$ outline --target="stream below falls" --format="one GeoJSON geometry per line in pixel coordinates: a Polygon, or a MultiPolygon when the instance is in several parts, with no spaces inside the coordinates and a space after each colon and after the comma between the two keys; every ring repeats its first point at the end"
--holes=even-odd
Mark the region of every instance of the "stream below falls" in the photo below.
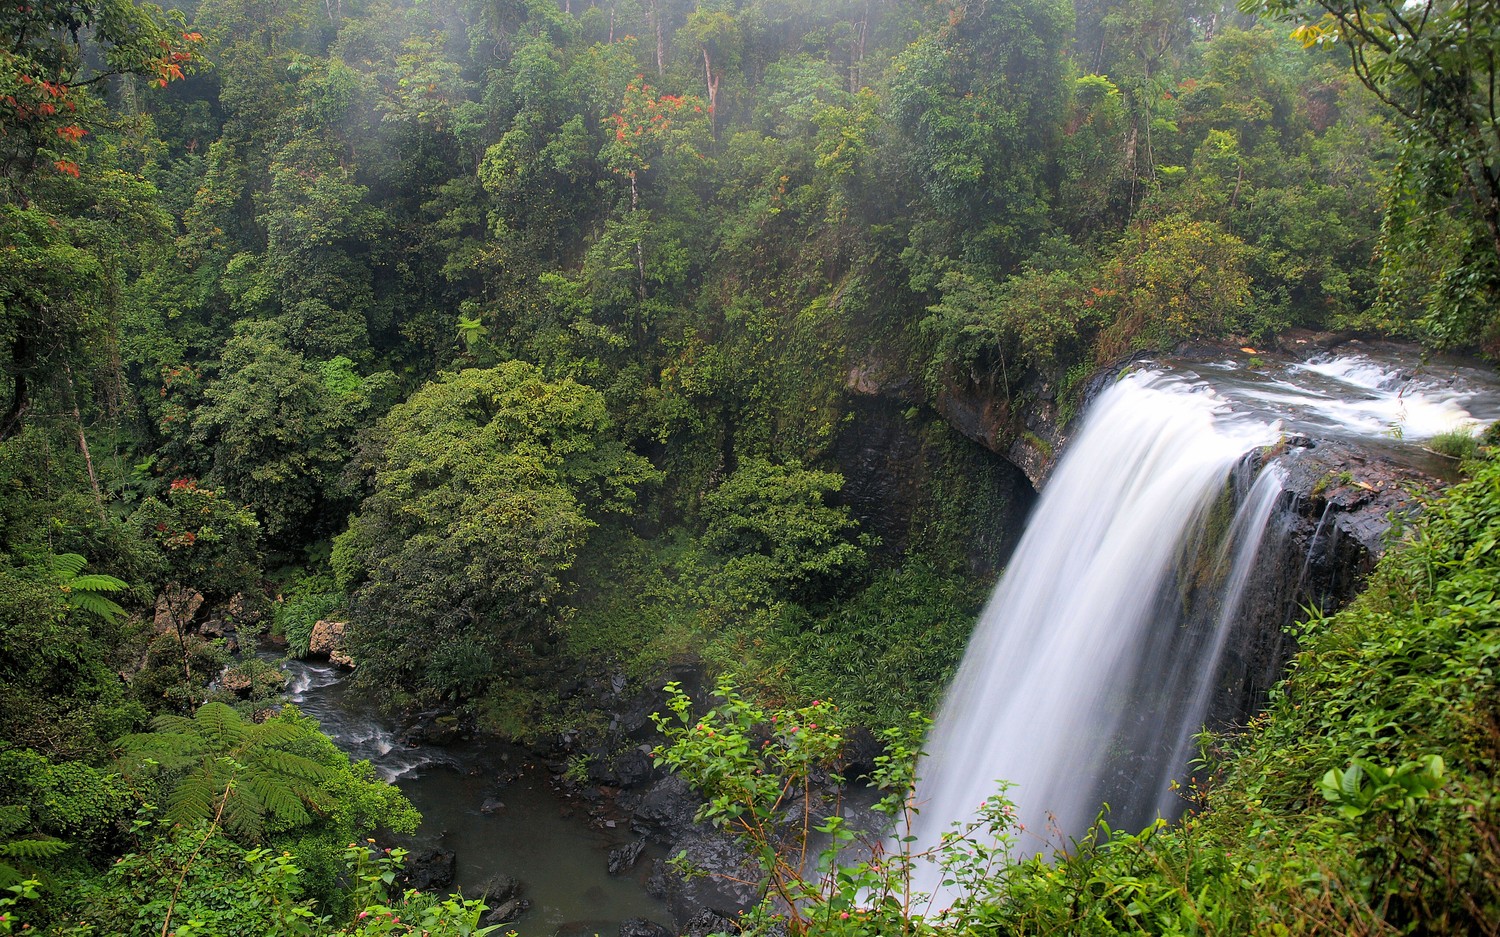
{"type": "Polygon", "coordinates": [[[477,897],[489,882],[506,875],[519,881],[530,908],[500,932],[514,931],[520,937],[574,937],[578,935],[615,936],[625,920],[640,918],[668,924],[672,920],[663,903],[648,895],[645,882],[660,851],[649,846],[630,870],[611,876],[607,870],[609,852],[636,839],[626,818],[614,819],[582,797],[571,797],[553,787],[552,773],[521,747],[495,744],[472,744],[443,748],[406,746],[392,725],[348,693],[339,670],[327,664],[272,658],[287,674],[286,699],[319,722],[324,732],[355,760],[368,759],[386,779],[396,784],[422,814],[423,822],[416,836],[396,839],[412,851],[432,846],[456,853],[454,890],[477,897]]]}

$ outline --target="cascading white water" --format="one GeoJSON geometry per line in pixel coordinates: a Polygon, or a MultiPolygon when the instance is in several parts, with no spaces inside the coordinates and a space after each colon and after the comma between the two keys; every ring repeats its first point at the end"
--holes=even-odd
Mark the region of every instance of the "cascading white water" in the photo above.
{"type": "MultiPolygon", "coordinates": [[[[968,823],[1002,779],[1011,782],[1025,853],[1039,852],[1084,832],[1110,794],[1137,787],[1137,805],[1115,803],[1116,813],[1153,811],[1166,779],[1159,773],[1203,720],[1205,655],[1216,655],[1222,642],[1213,628],[1186,628],[1187,620],[1230,621],[1280,485],[1278,474],[1264,472],[1233,521],[1226,506],[1226,484],[1248,450],[1276,442],[1278,430],[1262,420],[1234,415],[1210,389],[1153,373],[1134,373],[1101,394],[1044,493],[1010,565],[985,610],[928,741],[929,754],[919,769],[917,849],[934,844],[955,824],[968,823]],[[1211,538],[1209,519],[1218,515],[1222,539],[1211,538]],[[1196,578],[1178,573],[1197,562],[1196,578]]],[[[919,867],[916,888],[942,897],[935,867],[919,867]]]]}

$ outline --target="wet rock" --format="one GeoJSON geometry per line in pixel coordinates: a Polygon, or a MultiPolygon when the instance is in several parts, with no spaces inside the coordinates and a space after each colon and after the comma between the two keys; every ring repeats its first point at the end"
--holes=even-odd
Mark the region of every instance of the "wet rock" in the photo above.
{"type": "Polygon", "coordinates": [[[254,625],[261,621],[264,616],[257,603],[242,593],[236,593],[224,606],[225,616],[237,625],[254,625]]]}
{"type": "Polygon", "coordinates": [[[687,921],[682,930],[683,937],[708,937],[715,934],[735,934],[739,932],[739,928],[733,919],[709,910],[703,910],[687,921]]]}
{"type": "Polygon", "coordinates": [[[663,900],[677,923],[690,921],[705,910],[732,922],[759,901],[759,892],[753,884],[760,878],[760,872],[743,846],[727,834],[712,829],[691,832],[668,848],[680,859],[671,864],[658,860],[647,890],[663,900]],[[691,870],[686,876],[680,868],[691,870]]]}
{"type": "Polygon", "coordinates": [[[493,907],[520,896],[522,885],[515,877],[503,874],[494,876],[485,882],[479,892],[480,898],[493,907]]]}
{"type": "Polygon", "coordinates": [[[656,775],[657,770],[647,750],[643,751],[639,748],[632,748],[618,755],[614,760],[613,770],[617,786],[627,788],[637,787],[647,783],[656,775]]]}
{"type": "Polygon", "coordinates": [[[639,833],[652,836],[664,842],[672,842],[696,826],[695,817],[701,801],[681,778],[675,775],[667,775],[649,788],[631,816],[632,829],[639,833]]]}
{"type": "Polygon", "coordinates": [[[846,732],[842,754],[843,762],[843,777],[850,782],[856,782],[868,776],[874,771],[876,764],[875,759],[885,753],[884,746],[871,730],[860,725],[846,732]]]}
{"type": "Polygon", "coordinates": [[[609,874],[614,875],[633,867],[646,845],[645,839],[639,839],[610,851],[607,866],[609,874]]]}
{"type": "Polygon", "coordinates": [[[619,932],[619,937],[676,937],[676,932],[658,923],[642,918],[633,918],[622,922],[619,932]]]}
{"type": "Polygon", "coordinates": [[[1287,472],[1278,519],[1261,550],[1261,556],[1241,603],[1241,612],[1224,643],[1207,721],[1212,729],[1240,725],[1261,708],[1297,645],[1288,630],[1304,616],[1304,607],[1332,613],[1356,594],[1386,546],[1393,519],[1411,515],[1418,508],[1417,493],[1437,486],[1436,480],[1344,442],[1320,439],[1312,444],[1252,455],[1251,462],[1275,457],[1287,472]]]}
{"type": "Polygon", "coordinates": [[[406,856],[404,877],[407,887],[420,891],[443,891],[450,888],[454,879],[456,863],[456,857],[453,851],[432,847],[412,851],[406,856]]]}
{"type": "Polygon", "coordinates": [[[419,746],[424,745],[445,746],[454,744],[466,738],[468,733],[457,716],[451,714],[425,715],[403,734],[403,741],[409,746],[419,746]]]}
{"type": "Polygon", "coordinates": [[[493,926],[513,923],[530,908],[530,901],[524,898],[514,897],[504,901],[493,907],[482,916],[481,923],[486,926],[493,926]]]}
{"type": "Polygon", "coordinates": [[[249,696],[253,685],[252,677],[241,669],[230,667],[224,671],[219,680],[220,688],[243,698],[249,696]]]}
{"type": "Polygon", "coordinates": [[[861,528],[881,538],[875,552],[895,562],[906,555],[914,537],[923,537],[923,518],[930,515],[932,494],[945,473],[956,472],[971,480],[974,500],[985,505],[986,518],[976,523],[976,532],[968,551],[971,570],[988,575],[1003,565],[1020,534],[1021,524],[1037,495],[1021,470],[981,442],[960,438],[960,433],[943,426],[930,409],[914,408],[910,401],[888,396],[852,396],[846,405],[853,418],[840,425],[831,453],[847,483],[835,499],[859,520],[861,528]]]}
{"type": "Polygon", "coordinates": [[[505,808],[505,804],[497,799],[493,798],[486,798],[482,803],[479,810],[486,815],[493,814],[505,808]]]}

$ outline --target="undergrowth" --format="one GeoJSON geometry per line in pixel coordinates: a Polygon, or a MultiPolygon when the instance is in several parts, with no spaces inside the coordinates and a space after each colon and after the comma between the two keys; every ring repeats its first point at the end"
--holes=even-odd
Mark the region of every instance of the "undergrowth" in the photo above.
{"type": "Polygon", "coordinates": [[[701,660],[711,671],[730,674],[768,696],[794,702],[820,698],[838,701],[848,719],[875,727],[899,724],[913,703],[929,706],[961,657],[982,598],[982,589],[962,575],[945,573],[920,556],[908,559],[902,566],[876,572],[864,588],[841,601],[811,607],[787,601],[764,605],[745,602],[730,589],[716,587],[716,558],[684,535],[651,541],[618,532],[580,563],[575,611],[565,631],[567,652],[582,659],[610,659],[633,678],[655,678],[667,664],[701,660]]]}

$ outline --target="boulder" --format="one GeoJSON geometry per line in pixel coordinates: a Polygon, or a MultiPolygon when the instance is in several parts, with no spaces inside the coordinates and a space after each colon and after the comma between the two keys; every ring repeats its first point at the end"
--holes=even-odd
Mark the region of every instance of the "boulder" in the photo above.
{"type": "Polygon", "coordinates": [[[648,788],[632,815],[631,826],[636,832],[670,843],[697,826],[695,817],[701,801],[682,778],[675,775],[668,775],[648,788]]]}
{"type": "Polygon", "coordinates": [[[648,883],[648,891],[665,902],[675,921],[680,924],[693,921],[705,911],[732,922],[759,902],[760,896],[755,884],[762,875],[746,849],[734,838],[720,831],[709,829],[689,833],[668,848],[682,861],[671,863],[658,860],[652,877],[648,883]]]}
{"type": "Polygon", "coordinates": [[[167,586],[156,601],[154,623],[155,629],[158,634],[180,629],[185,630],[190,626],[204,602],[204,597],[200,592],[174,583],[167,586]]]}
{"type": "Polygon", "coordinates": [[[682,933],[685,937],[709,937],[716,934],[734,934],[739,932],[739,928],[733,919],[705,909],[695,915],[683,926],[682,933]]]}
{"type": "Polygon", "coordinates": [[[622,922],[619,932],[619,937],[675,937],[676,932],[658,923],[641,918],[633,918],[622,922]]]}
{"type": "Polygon", "coordinates": [[[406,856],[404,878],[408,887],[420,891],[443,891],[450,888],[454,879],[456,863],[456,856],[454,851],[433,847],[413,851],[406,856]]]}
{"type": "Polygon", "coordinates": [[[253,685],[252,677],[247,673],[239,668],[230,667],[225,670],[219,679],[219,684],[222,689],[243,698],[249,696],[253,685]]]}
{"type": "Polygon", "coordinates": [[[242,593],[236,593],[225,605],[224,611],[227,618],[238,625],[253,625],[259,622],[264,616],[262,611],[255,607],[255,603],[242,593]]]}
{"type": "Polygon", "coordinates": [[[519,897],[522,889],[522,885],[519,880],[512,876],[501,874],[488,879],[479,889],[479,897],[494,908],[513,898],[519,897]]]}
{"type": "Polygon", "coordinates": [[[639,839],[614,849],[609,853],[607,870],[609,874],[614,875],[633,867],[646,845],[645,839],[639,839]]]}
{"type": "Polygon", "coordinates": [[[615,757],[613,764],[613,772],[616,785],[623,788],[632,788],[647,784],[658,772],[649,754],[649,747],[628,749],[615,757]]]}
{"type": "Polygon", "coordinates": [[[319,620],[315,623],[309,638],[309,655],[318,657],[331,658],[332,654],[342,648],[345,634],[346,623],[328,620],[319,620]]]}
{"type": "Polygon", "coordinates": [[[852,782],[859,781],[871,775],[876,767],[878,758],[885,753],[885,746],[871,730],[862,726],[856,726],[846,732],[841,756],[843,761],[843,777],[852,782]]]}
{"type": "Polygon", "coordinates": [[[486,926],[495,926],[513,923],[530,907],[530,902],[525,898],[514,897],[501,902],[489,910],[481,917],[481,923],[486,926]]]}

